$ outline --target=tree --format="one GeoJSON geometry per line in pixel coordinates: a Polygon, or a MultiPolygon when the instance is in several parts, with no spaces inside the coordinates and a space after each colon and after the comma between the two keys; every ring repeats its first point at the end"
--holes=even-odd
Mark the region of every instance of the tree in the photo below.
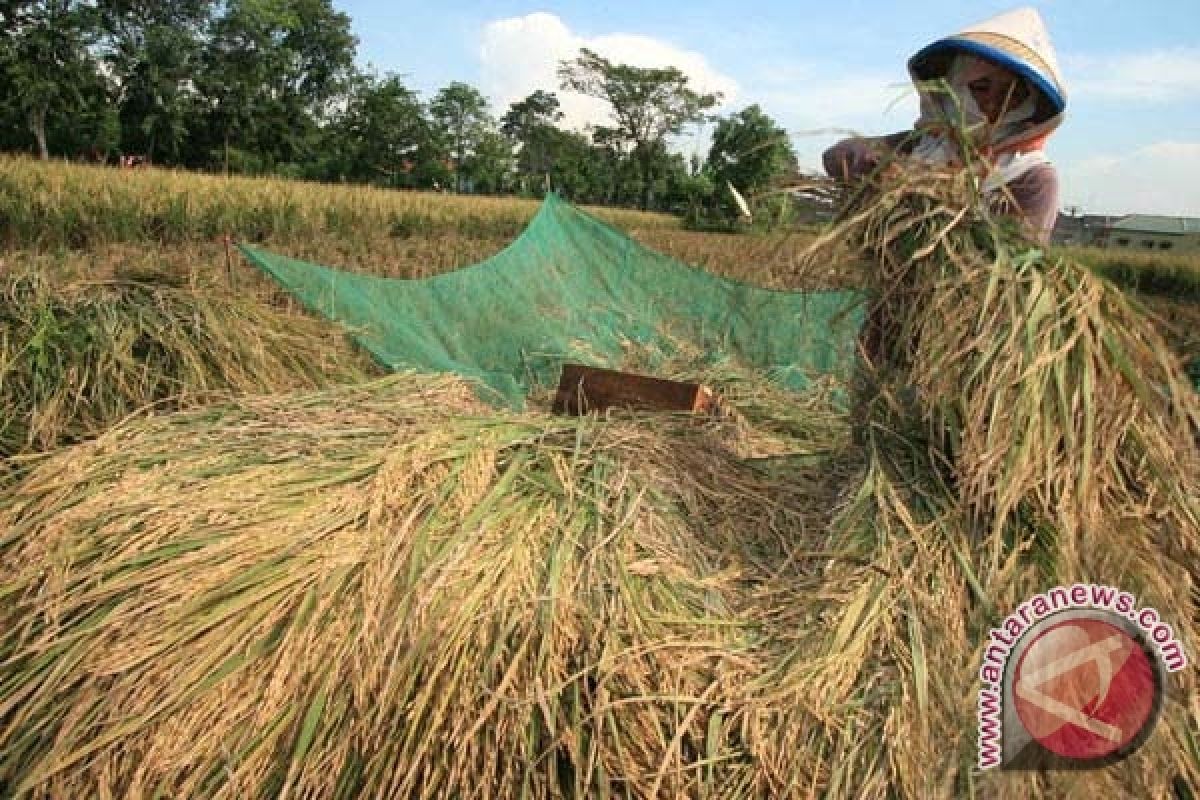
{"type": "Polygon", "coordinates": [[[723,199],[720,205],[723,217],[735,218],[738,213],[726,187],[727,182],[741,192],[754,192],[766,188],[776,179],[797,170],[797,160],[786,131],[781,128],[757,105],[751,105],[738,113],[719,119],[714,132],[707,162],[707,166],[716,188],[716,197],[723,199]]]}
{"type": "Polygon", "coordinates": [[[336,178],[392,186],[412,186],[422,178],[422,165],[436,157],[433,146],[430,123],[416,93],[407,87],[397,75],[388,75],[382,79],[366,75],[359,77],[345,109],[331,126],[331,158],[336,159],[336,178]]]}
{"type": "Polygon", "coordinates": [[[558,72],[562,88],[605,100],[610,106],[616,126],[608,130],[612,140],[627,152],[637,166],[641,184],[643,207],[649,209],[652,203],[655,167],[668,137],[679,134],[685,126],[704,119],[706,111],[716,106],[722,96],[718,93],[702,94],[690,89],[688,76],[676,68],[641,68],[615,63],[583,47],[575,61],[561,61],[558,72]]]}
{"type": "Polygon", "coordinates": [[[553,126],[562,119],[563,115],[560,109],[560,101],[554,93],[539,89],[520,101],[514,102],[501,119],[501,131],[515,140],[523,141],[530,132],[546,126],[553,126]]]}
{"type": "Polygon", "coordinates": [[[729,181],[740,190],[759,190],[768,186],[775,179],[797,169],[797,160],[786,131],[780,127],[757,105],[751,105],[738,113],[719,119],[714,132],[708,158],[709,167],[719,181],[729,181]]]}
{"type": "Polygon", "coordinates": [[[198,55],[198,42],[186,29],[167,26],[156,26],[148,30],[137,54],[124,63],[119,104],[122,146],[127,151],[146,154],[155,162],[178,163],[196,108],[197,99],[188,76],[194,71],[198,55]]]}
{"type": "Polygon", "coordinates": [[[501,120],[501,131],[520,145],[516,171],[523,177],[544,176],[549,181],[549,173],[553,164],[553,149],[556,142],[557,124],[563,117],[557,95],[539,89],[520,101],[513,103],[501,120]]]}
{"type": "Polygon", "coordinates": [[[488,112],[488,102],[476,88],[461,82],[453,82],[437,93],[430,105],[430,115],[447,148],[453,163],[455,190],[462,191],[470,174],[469,159],[476,151],[485,134],[493,129],[494,124],[488,112]]]}
{"type": "Polygon", "coordinates": [[[690,160],[689,167],[685,175],[681,177],[676,187],[683,216],[684,227],[691,229],[708,227],[709,210],[715,193],[714,179],[707,162],[703,162],[697,154],[693,154],[690,160]]]}
{"type": "Polygon", "coordinates": [[[179,163],[183,154],[182,148],[195,121],[198,97],[192,78],[200,66],[201,36],[211,21],[215,3],[210,0],[100,0],[98,6],[104,31],[106,62],[119,87],[117,102],[122,147],[127,151],[146,154],[155,162],[179,163]]]}
{"type": "Polygon", "coordinates": [[[512,141],[499,131],[485,130],[475,144],[474,151],[467,157],[466,171],[470,176],[475,191],[497,193],[510,188],[514,162],[512,141]]]}
{"type": "Polygon", "coordinates": [[[66,117],[85,109],[88,89],[97,89],[103,81],[89,48],[97,32],[96,18],[92,6],[70,0],[44,0],[29,2],[18,1],[0,4],[0,97],[11,115],[21,118],[34,139],[39,157],[46,160],[49,156],[47,123],[54,116],[66,117]]]}
{"type": "Polygon", "coordinates": [[[534,133],[538,140],[537,146],[546,153],[547,171],[545,180],[553,188],[569,198],[580,201],[595,200],[594,177],[600,167],[599,162],[593,157],[592,146],[587,136],[573,131],[564,131],[554,127],[544,127],[534,133]]]}
{"type": "Polygon", "coordinates": [[[228,0],[224,15],[215,22],[205,52],[198,82],[208,107],[210,125],[227,158],[233,138],[270,164],[307,158],[319,125],[330,117],[354,73],[353,62],[357,41],[350,31],[350,17],[333,9],[330,0],[228,0]]]}

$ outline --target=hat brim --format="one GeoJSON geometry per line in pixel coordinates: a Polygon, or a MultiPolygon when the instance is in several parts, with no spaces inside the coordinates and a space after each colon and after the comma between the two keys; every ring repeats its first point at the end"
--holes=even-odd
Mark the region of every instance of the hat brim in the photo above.
{"type": "Polygon", "coordinates": [[[931,62],[936,62],[938,56],[946,55],[952,52],[967,52],[987,59],[1019,75],[1040,92],[1049,104],[1055,115],[1063,113],[1066,104],[1064,94],[1054,82],[1027,62],[996,46],[964,37],[956,36],[935,41],[921,50],[909,60],[909,72],[917,80],[934,80],[942,76],[931,72],[931,62]]]}

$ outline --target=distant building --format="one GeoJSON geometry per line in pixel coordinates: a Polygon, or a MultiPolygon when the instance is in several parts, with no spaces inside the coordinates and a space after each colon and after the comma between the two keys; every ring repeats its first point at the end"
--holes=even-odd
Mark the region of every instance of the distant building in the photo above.
{"type": "Polygon", "coordinates": [[[836,205],[832,199],[818,191],[799,189],[794,189],[788,193],[793,202],[796,221],[801,223],[816,224],[827,222],[833,218],[836,210],[836,205]]]}
{"type": "Polygon", "coordinates": [[[1116,216],[1084,214],[1064,214],[1059,212],[1055,227],[1052,233],[1052,243],[1059,245],[1082,246],[1102,246],[1108,228],[1121,218],[1116,216]]]}
{"type": "Polygon", "coordinates": [[[1105,247],[1117,249],[1122,248],[1143,251],[1200,251],[1200,219],[1194,218],[1135,214],[1122,217],[1108,226],[1099,244],[1105,247]]]}

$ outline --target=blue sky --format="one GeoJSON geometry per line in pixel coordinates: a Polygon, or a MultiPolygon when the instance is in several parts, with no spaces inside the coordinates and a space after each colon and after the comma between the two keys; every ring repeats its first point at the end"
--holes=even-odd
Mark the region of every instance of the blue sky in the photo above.
{"type": "MultiPolygon", "coordinates": [[[[699,87],[724,91],[727,113],[757,102],[790,132],[803,165],[816,167],[820,153],[837,135],[813,132],[835,128],[874,134],[904,129],[914,121],[915,101],[907,87],[906,59],[925,43],[1021,3],[924,1],[910,5],[852,0],[822,3],[764,0],[752,3],[658,0],[638,2],[452,2],[390,3],[383,0],[333,0],[353,21],[361,64],[400,74],[426,97],[454,79],[480,86],[498,112],[536,88],[555,89],[553,65],[585,44],[615,60],[646,66],[671,63],[685,70],[699,87]]],[[[1068,116],[1046,150],[1062,170],[1063,203],[1097,213],[1142,212],[1200,216],[1200,3],[1179,1],[1144,3],[1052,0],[1034,5],[1046,20],[1068,88],[1068,116]]],[[[601,105],[561,93],[572,125],[601,120],[601,105]]],[[[679,143],[680,148],[703,147],[704,131],[679,143]]]]}

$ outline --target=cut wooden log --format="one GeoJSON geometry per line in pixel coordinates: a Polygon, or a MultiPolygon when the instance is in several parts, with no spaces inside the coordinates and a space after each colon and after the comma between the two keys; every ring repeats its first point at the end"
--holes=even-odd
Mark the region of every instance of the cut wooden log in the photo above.
{"type": "Polygon", "coordinates": [[[559,414],[577,415],[614,408],[638,411],[688,412],[706,414],[718,414],[722,412],[719,396],[710,388],[701,384],[674,381],[647,376],[574,364],[564,364],[552,410],[559,414]]]}

